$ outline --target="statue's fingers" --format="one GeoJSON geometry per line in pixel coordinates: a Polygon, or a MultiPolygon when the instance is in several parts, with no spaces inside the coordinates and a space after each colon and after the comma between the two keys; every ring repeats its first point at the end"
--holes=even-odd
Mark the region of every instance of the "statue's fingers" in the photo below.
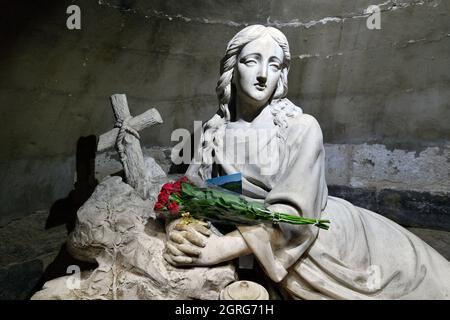
{"type": "Polygon", "coordinates": [[[185,242],[185,236],[186,232],[183,233],[181,232],[172,231],[169,236],[169,239],[176,243],[181,244],[185,242]]]}
{"type": "Polygon", "coordinates": [[[186,231],[187,229],[187,224],[181,221],[177,223],[176,223],[174,227],[174,230],[181,231],[186,231]]]}
{"type": "Polygon", "coordinates": [[[206,245],[206,241],[204,241],[198,233],[194,230],[190,231],[192,232],[186,232],[184,236],[188,241],[197,246],[201,247],[205,247],[206,245]]]}
{"type": "Polygon", "coordinates": [[[211,230],[209,230],[205,225],[198,223],[194,223],[192,227],[197,231],[204,235],[205,236],[210,236],[212,234],[211,230]]]}
{"type": "Polygon", "coordinates": [[[201,252],[200,251],[200,250],[193,246],[188,244],[181,244],[177,246],[177,250],[178,249],[184,253],[190,256],[199,256],[201,252]]]}
{"type": "Polygon", "coordinates": [[[184,255],[182,251],[181,251],[174,245],[170,243],[167,243],[166,246],[167,251],[172,255],[176,256],[183,255],[184,255]]]}
{"type": "Polygon", "coordinates": [[[178,264],[191,264],[193,261],[193,259],[189,257],[185,256],[174,256],[170,258],[174,259],[172,260],[178,264]]]}
{"type": "Polygon", "coordinates": [[[197,226],[200,226],[202,222],[198,221],[194,221],[196,222],[188,223],[188,224],[181,222],[177,224],[174,226],[174,230],[181,231],[188,231],[196,230],[197,226]]]}
{"type": "MultiPolygon", "coordinates": [[[[180,223],[175,226],[175,230],[179,230],[178,231],[177,233],[181,233],[183,237],[193,244],[200,247],[204,247],[206,244],[205,240],[201,238],[206,236],[199,232],[192,226],[196,224],[194,223],[188,224],[180,223]]],[[[178,243],[183,243],[181,242],[175,241],[178,243]]]]}
{"type": "Polygon", "coordinates": [[[174,262],[169,254],[165,253],[164,252],[163,256],[166,261],[170,264],[175,266],[178,264],[174,262]]]}

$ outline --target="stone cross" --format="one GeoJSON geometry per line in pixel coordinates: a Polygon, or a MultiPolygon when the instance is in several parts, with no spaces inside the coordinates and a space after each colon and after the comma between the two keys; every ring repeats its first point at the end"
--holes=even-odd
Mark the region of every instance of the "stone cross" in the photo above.
{"type": "Polygon", "coordinates": [[[138,131],[143,129],[163,122],[159,112],[154,108],[147,111],[142,114],[135,117],[131,116],[125,94],[115,94],[111,96],[111,103],[116,121],[115,128],[101,135],[97,145],[97,151],[101,152],[115,146],[118,152],[124,169],[126,182],[134,188],[140,194],[142,198],[147,198],[149,189],[148,183],[149,179],[145,166],[142,150],[140,144],[138,131]]]}

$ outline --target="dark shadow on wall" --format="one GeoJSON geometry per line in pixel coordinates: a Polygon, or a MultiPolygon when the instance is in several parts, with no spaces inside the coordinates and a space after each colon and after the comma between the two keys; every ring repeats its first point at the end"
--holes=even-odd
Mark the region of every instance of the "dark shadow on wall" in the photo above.
{"type": "Polygon", "coordinates": [[[58,200],[51,207],[49,216],[46,223],[46,229],[65,224],[68,232],[69,233],[75,228],[76,214],[78,210],[92,194],[98,182],[95,178],[95,158],[97,143],[96,136],[91,135],[86,137],[80,137],[77,143],[76,160],[76,181],[73,189],[66,198],[58,200]]]}
{"type": "MultiPolygon", "coordinates": [[[[77,142],[76,159],[76,181],[73,189],[66,198],[58,200],[52,205],[49,215],[47,219],[45,229],[47,230],[56,226],[65,225],[68,234],[74,230],[76,221],[76,214],[80,207],[89,199],[98,183],[95,177],[95,158],[97,146],[97,137],[93,135],[85,137],[80,137],[77,142]]],[[[79,266],[81,270],[89,270],[95,268],[96,264],[84,262],[73,258],[68,252],[65,244],[63,244],[56,258],[46,269],[30,294],[28,299],[37,291],[41,289],[45,282],[63,276],[67,275],[67,267],[71,265],[75,265],[79,266]]]]}

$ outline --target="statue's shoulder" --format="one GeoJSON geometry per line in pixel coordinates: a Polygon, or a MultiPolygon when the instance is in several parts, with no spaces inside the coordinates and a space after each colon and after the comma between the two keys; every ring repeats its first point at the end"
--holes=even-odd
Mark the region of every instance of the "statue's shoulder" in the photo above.
{"type": "Polygon", "coordinates": [[[301,107],[296,105],[287,98],[283,98],[273,102],[272,107],[279,112],[281,112],[285,115],[290,127],[295,127],[299,125],[302,127],[313,127],[320,128],[319,124],[315,117],[309,114],[304,113],[301,107]]]}
{"type": "Polygon", "coordinates": [[[271,106],[271,107],[274,112],[278,112],[282,113],[286,116],[291,118],[303,114],[303,111],[301,107],[296,105],[286,98],[282,98],[284,99],[279,99],[272,101],[271,106]]]}
{"type": "Polygon", "coordinates": [[[297,124],[301,124],[303,126],[308,127],[319,128],[320,130],[320,126],[319,123],[315,117],[309,114],[303,113],[293,118],[293,122],[297,124]]]}
{"type": "Polygon", "coordinates": [[[297,144],[301,139],[299,138],[305,135],[316,137],[318,141],[322,141],[323,137],[322,131],[319,123],[314,116],[304,113],[302,109],[287,99],[280,99],[275,106],[276,107],[280,108],[280,112],[285,113],[283,114],[285,121],[286,126],[285,128],[285,132],[288,144],[297,144]]]}

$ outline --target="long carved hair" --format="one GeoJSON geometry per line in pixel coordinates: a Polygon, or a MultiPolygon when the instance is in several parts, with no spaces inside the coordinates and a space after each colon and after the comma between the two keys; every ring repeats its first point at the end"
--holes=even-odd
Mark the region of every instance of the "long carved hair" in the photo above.
{"type": "MultiPolygon", "coordinates": [[[[220,77],[217,84],[216,91],[219,103],[219,109],[215,115],[208,121],[204,124],[200,142],[201,162],[198,173],[202,179],[206,179],[211,178],[212,171],[212,167],[214,160],[214,147],[217,146],[216,137],[220,136],[228,122],[231,120],[230,105],[234,103],[235,95],[234,84],[232,83],[234,70],[238,61],[238,56],[243,47],[250,42],[266,35],[270,35],[281,48],[284,54],[281,74],[272,98],[273,100],[285,98],[288,90],[288,82],[287,78],[291,59],[288,42],[284,34],[280,31],[272,27],[266,27],[262,25],[253,25],[245,28],[238,32],[230,41],[227,46],[225,54],[220,63],[220,77]]],[[[272,112],[275,124],[282,126],[285,121],[285,116],[275,108],[272,112]]]]}

